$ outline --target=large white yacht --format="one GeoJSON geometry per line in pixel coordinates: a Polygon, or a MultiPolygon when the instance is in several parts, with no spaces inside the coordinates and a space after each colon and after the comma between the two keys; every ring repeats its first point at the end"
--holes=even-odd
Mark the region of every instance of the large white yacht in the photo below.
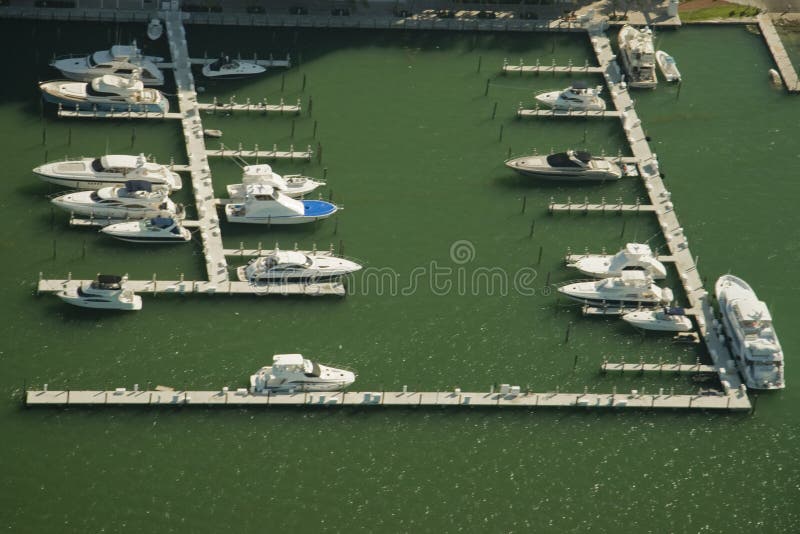
{"type": "Polygon", "coordinates": [[[227,189],[230,199],[241,199],[246,197],[246,186],[253,184],[262,184],[270,186],[287,196],[294,198],[301,197],[312,192],[319,187],[326,184],[302,175],[290,175],[282,176],[274,172],[269,164],[258,164],[243,167],[242,183],[228,185],[227,189]]]}
{"type": "Polygon", "coordinates": [[[657,84],[655,54],[652,31],[648,28],[637,29],[627,24],[621,28],[618,37],[618,43],[623,66],[627,74],[626,80],[628,87],[639,88],[655,88],[657,84]]]}
{"type": "Polygon", "coordinates": [[[94,281],[85,283],[74,289],[68,289],[58,292],[57,296],[67,303],[80,307],[100,309],[111,309],[135,311],[142,309],[142,299],[131,290],[124,287],[128,277],[100,274],[94,281]]]}
{"type": "Polygon", "coordinates": [[[138,219],[176,215],[181,211],[168,196],[170,189],[162,187],[154,187],[148,182],[132,180],[127,182],[124,187],[105,187],[95,191],[82,191],[65,194],[52,199],[53,204],[75,215],[99,218],[122,219],[138,219]]]}
{"type": "Polygon", "coordinates": [[[535,96],[537,101],[556,110],[589,111],[601,111],[606,109],[606,103],[600,95],[603,88],[602,86],[590,87],[584,82],[578,81],[571,86],[562,90],[540,93],[535,96]]]}
{"type": "Polygon", "coordinates": [[[567,267],[575,268],[585,275],[597,278],[603,278],[619,276],[625,271],[641,270],[654,279],[665,279],[667,274],[666,267],[656,257],[648,245],[639,243],[627,243],[625,247],[614,255],[596,254],[570,255],[567,259],[567,267]]]}
{"type": "Polygon", "coordinates": [[[269,186],[262,184],[250,184],[245,187],[245,198],[239,202],[225,205],[225,211],[228,222],[259,224],[275,224],[279,225],[296,224],[312,222],[330,217],[338,210],[337,206],[331,203],[319,200],[299,200],[291,198],[269,186]]]}
{"type": "Polygon", "coordinates": [[[155,64],[162,62],[164,58],[153,56],[143,56],[135,41],[132,45],[116,45],[107,50],[98,51],[86,56],[57,59],[53,60],[50,65],[61,72],[63,76],[73,80],[87,82],[104,75],[109,74],[121,76],[131,76],[135,70],[139,70],[142,83],[147,86],[159,86],[164,84],[164,74],[155,64]]]}
{"type": "Polygon", "coordinates": [[[629,312],[622,315],[622,319],[633,326],[640,329],[645,330],[668,332],[687,332],[692,330],[692,323],[690,318],[686,314],[684,309],[679,307],[666,307],[662,309],[642,309],[629,312]]]}
{"type": "Polygon", "coordinates": [[[166,186],[171,190],[180,190],[182,186],[181,177],[166,166],[148,161],[143,153],[138,156],[124,155],[108,155],[95,158],[83,158],[79,160],[70,160],[47,163],[33,169],[33,173],[39,176],[42,180],[60,185],[78,189],[97,189],[107,186],[123,186],[128,180],[139,180],[148,182],[154,185],[166,186]]]}
{"type": "Polygon", "coordinates": [[[262,367],[258,372],[250,377],[250,393],[295,392],[334,391],[341,390],[355,382],[356,375],[350,371],[318,364],[304,357],[300,354],[282,354],[273,356],[273,365],[262,367]]]}
{"type": "Polygon", "coordinates": [[[191,232],[182,226],[180,221],[172,217],[156,217],[149,219],[121,222],[105,226],[100,231],[105,234],[124,241],[137,243],[154,244],[185,243],[191,241],[191,232]]]}
{"type": "Polygon", "coordinates": [[[95,78],[90,82],[80,82],[59,80],[39,83],[44,101],[63,106],[64,110],[72,111],[78,110],[86,111],[143,112],[160,114],[169,112],[169,101],[160,91],[150,88],[145,88],[136,71],[129,78],[110,74],[95,78]]]}
{"type": "Polygon", "coordinates": [[[222,54],[218,59],[203,66],[202,71],[203,76],[214,79],[235,79],[248,77],[260,74],[265,72],[266,68],[255,63],[232,59],[228,56],[222,54]]]}
{"type": "Polygon", "coordinates": [[[620,179],[623,174],[619,166],[606,158],[594,157],[588,152],[584,151],[569,150],[565,152],[555,153],[545,156],[525,156],[508,160],[504,164],[520,174],[558,180],[596,180],[600,181],[620,179]]]}
{"type": "Polygon", "coordinates": [[[611,308],[628,308],[649,307],[669,304],[673,299],[673,292],[668,288],[662,288],[654,284],[651,277],[641,271],[623,271],[620,276],[607,278],[601,280],[581,281],[566,284],[558,288],[559,292],[569,298],[591,306],[601,306],[611,308]]]}
{"type": "Polygon", "coordinates": [[[327,251],[284,251],[276,249],[261,257],[253,259],[247,264],[238,268],[237,273],[239,280],[254,283],[284,283],[312,281],[316,282],[336,279],[359,270],[363,267],[352,261],[337,257],[327,251]]]}
{"type": "Polygon", "coordinates": [[[715,285],[715,291],[731,350],[737,361],[740,372],[748,388],[757,389],[781,389],[785,387],[783,351],[773,327],[771,316],[764,302],[759,300],[752,288],[744,281],[732,275],[724,275],[718,279],[715,285]]]}

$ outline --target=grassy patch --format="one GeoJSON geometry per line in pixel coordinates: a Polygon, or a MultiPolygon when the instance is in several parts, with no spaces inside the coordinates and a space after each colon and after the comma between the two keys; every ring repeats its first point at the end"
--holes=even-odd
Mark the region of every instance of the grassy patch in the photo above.
{"type": "Polygon", "coordinates": [[[681,20],[685,22],[742,17],[754,17],[759,13],[759,9],[751,6],[744,6],[732,4],[716,6],[679,13],[681,20]]]}

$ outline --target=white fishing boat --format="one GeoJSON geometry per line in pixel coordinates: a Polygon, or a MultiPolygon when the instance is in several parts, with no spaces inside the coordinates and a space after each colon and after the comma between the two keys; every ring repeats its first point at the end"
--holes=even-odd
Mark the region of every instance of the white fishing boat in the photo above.
{"type": "Polygon", "coordinates": [[[277,248],[261,257],[253,259],[247,265],[237,268],[237,276],[240,281],[255,283],[278,283],[315,282],[332,280],[360,270],[362,266],[352,261],[334,256],[330,251],[284,251],[277,248]]]}
{"type": "Polygon", "coordinates": [[[623,66],[627,74],[626,81],[628,86],[634,88],[654,88],[658,85],[655,62],[655,54],[652,31],[648,28],[637,29],[627,24],[621,28],[618,37],[618,43],[623,66]]]}
{"type": "Polygon", "coordinates": [[[43,99],[48,102],[61,106],[66,110],[72,111],[77,110],[87,111],[142,112],[160,114],[169,112],[169,101],[160,91],[150,88],[145,88],[136,71],[129,78],[115,75],[103,75],[87,83],[61,80],[43,82],[39,84],[43,99]]]}
{"type": "Polygon", "coordinates": [[[586,275],[596,278],[603,278],[621,276],[623,272],[636,270],[644,272],[653,279],[665,279],[667,274],[666,267],[656,257],[648,245],[639,243],[627,243],[625,247],[617,253],[612,255],[604,254],[594,254],[572,255],[568,256],[566,261],[567,267],[574,268],[586,275]]]}
{"type": "Polygon", "coordinates": [[[59,196],[50,200],[53,204],[75,215],[98,218],[121,219],[140,219],[164,216],[173,216],[182,215],[182,212],[169,197],[169,189],[164,187],[158,188],[145,181],[132,180],[127,182],[124,187],[105,187],[95,191],[84,191],[74,192],[59,196]]]}
{"type": "Polygon", "coordinates": [[[266,72],[266,68],[255,63],[233,59],[226,55],[222,55],[217,60],[203,66],[202,71],[203,77],[215,79],[236,79],[254,76],[266,72]]]}
{"type": "Polygon", "coordinates": [[[255,374],[250,377],[250,392],[254,394],[261,393],[335,391],[341,390],[354,383],[356,376],[353,372],[315,363],[299,354],[280,354],[273,356],[273,365],[263,367],[255,374]]]}
{"type": "Polygon", "coordinates": [[[221,138],[223,134],[222,130],[216,129],[204,129],[203,132],[204,137],[209,138],[221,138]]]}
{"type": "Polygon", "coordinates": [[[259,184],[270,186],[287,196],[294,198],[301,197],[326,184],[302,175],[291,175],[281,176],[274,172],[269,164],[260,164],[244,166],[243,171],[242,183],[228,185],[227,190],[230,198],[235,199],[245,198],[248,185],[259,184]]]}
{"type": "Polygon", "coordinates": [[[93,282],[86,282],[74,289],[66,289],[55,294],[66,303],[85,308],[126,310],[131,311],[141,310],[142,306],[142,299],[131,290],[124,287],[128,278],[115,275],[99,275],[93,282]]]}
{"type": "Polygon", "coordinates": [[[334,214],[339,208],[334,204],[319,200],[300,200],[294,199],[282,193],[270,186],[262,184],[250,184],[245,187],[245,196],[241,202],[230,203],[225,206],[225,211],[228,222],[258,224],[271,224],[282,225],[308,223],[327,218],[334,214]]]}
{"type": "Polygon", "coordinates": [[[732,275],[724,275],[718,279],[715,285],[715,291],[731,351],[736,359],[740,373],[748,388],[757,389],[781,389],[785,388],[784,371],[784,357],[782,349],[774,329],[771,316],[765,303],[759,300],[752,288],[743,280],[732,275]]]}
{"type": "Polygon", "coordinates": [[[88,82],[100,76],[107,75],[130,76],[135,70],[139,70],[142,83],[147,86],[159,86],[164,84],[164,73],[157,67],[157,63],[164,62],[162,57],[142,55],[135,42],[131,45],[116,45],[107,50],[98,51],[86,56],[70,57],[53,60],[50,65],[61,72],[63,76],[72,80],[88,82]]]}
{"type": "Polygon", "coordinates": [[[584,151],[568,150],[569,151],[542,156],[532,155],[506,160],[505,165],[519,173],[524,175],[557,180],[595,180],[600,181],[621,179],[622,171],[618,165],[604,158],[594,157],[588,152],[584,151]]]}
{"type": "Polygon", "coordinates": [[[779,88],[783,86],[783,82],[780,73],[776,69],[772,68],[773,69],[769,69],[768,73],[770,77],[771,82],[774,86],[779,88]]]}
{"type": "Polygon", "coordinates": [[[681,82],[681,75],[678,69],[674,58],[662,50],[659,50],[655,52],[656,61],[662,74],[667,82],[681,82]]]}
{"type": "Polygon", "coordinates": [[[693,329],[691,320],[685,313],[685,309],[678,307],[666,307],[662,309],[645,309],[629,312],[622,315],[622,319],[637,328],[654,331],[677,332],[687,332],[693,329]]]}
{"type": "Polygon", "coordinates": [[[158,40],[163,34],[164,29],[161,20],[157,18],[154,18],[149,21],[147,28],[147,35],[150,40],[158,40]]]}
{"type": "Polygon", "coordinates": [[[565,284],[558,288],[558,292],[585,305],[612,308],[632,308],[657,306],[669,304],[673,299],[673,292],[668,288],[662,288],[653,283],[653,279],[641,271],[623,271],[620,276],[607,278],[601,280],[579,281],[565,284]]]}
{"type": "Polygon", "coordinates": [[[579,81],[564,90],[545,92],[536,95],[535,98],[538,102],[557,110],[587,111],[601,111],[606,109],[606,102],[600,97],[603,88],[602,86],[590,87],[584,82],[579,81]]]}
{"type": "Polygon", "coordinates": [[[114,238],[129,242],[155,244],[185,243],[191,241],[191,233],[188,229],[183,227],[178,219],[171,217],[155,217],[150,219],[121,222],[102,227],[101,232],[114,238]]]}
{"type": "Polygon", "coordinates": [[[137,156],[127,155],[108,155],[95,158],[84,158],[77,160],[68,160],[47,163],[33,169],[33,173],[45,181],[59,185],[79,189],[97,189],[109,186],[122,186],[129,180],[145,181],[155,186],[165,186],[174,191],[182,189],[182,180],[178,173],[170,171],[168,166],[148,161],[143,153],[137,156]]]}

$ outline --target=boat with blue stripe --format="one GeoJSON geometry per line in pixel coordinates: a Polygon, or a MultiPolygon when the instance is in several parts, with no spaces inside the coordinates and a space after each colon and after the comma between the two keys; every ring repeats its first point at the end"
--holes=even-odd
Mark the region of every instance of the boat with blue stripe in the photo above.
{"type": "Polygon", "coordinates": [[[300,200],[294,199],[265,184],[247,184],[243,202],[229,204],[225,206],[226,217],[229,222],[257,224],[277,224],[282,225],[306,223],[328,218],[341,209],[334,204],[320,200],[300,200]]]}

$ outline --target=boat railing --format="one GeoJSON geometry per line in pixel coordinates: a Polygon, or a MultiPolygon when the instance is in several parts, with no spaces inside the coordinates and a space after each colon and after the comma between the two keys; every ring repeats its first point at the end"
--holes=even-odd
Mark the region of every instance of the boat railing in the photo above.
{"type": "Polygon", "coordinates": [[[589,278],[582,279],[574,279],[562,282],[551,284],[554,286],[559,288],[562,287],[573,284],[580,283],[592,282],[593,283],[599,281],[603,279],[589,278]]]}

